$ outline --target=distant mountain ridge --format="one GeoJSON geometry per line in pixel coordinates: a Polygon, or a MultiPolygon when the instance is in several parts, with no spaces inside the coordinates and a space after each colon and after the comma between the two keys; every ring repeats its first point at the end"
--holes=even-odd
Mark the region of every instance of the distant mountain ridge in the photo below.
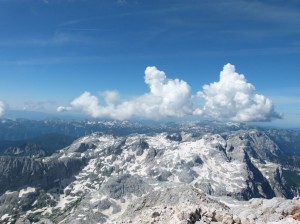
{"type": "Polygon", "coordinates": [[[127,135],[136,133],[145,134],[163,132],[174,132],[187,131],[199,136],[208,133],[212,133],[226,135],[230,132],[234,131],[254,129],[260,130],[264,132],[284,151],[290,154],[296,155],[300,155],[300,130],[290,129],[267,128],[255,126],[251,126],[241,123],[236,123],[230,122],[226,123],[214,121],[201,121],[179,122],[178,123],[172,122],[165,123],[163,122],[148,123],[124,121],[108,121],[86,120],[74,120],[54,119],[38,120],[18,119],[14,120],[8,119],[0,119],[0,141],[3,140],[13,141],[33,139],[40,136],[50,134],[60,134],[71,137],[77,138],[96,132],[102,132],[119,135],[127,135]]]}

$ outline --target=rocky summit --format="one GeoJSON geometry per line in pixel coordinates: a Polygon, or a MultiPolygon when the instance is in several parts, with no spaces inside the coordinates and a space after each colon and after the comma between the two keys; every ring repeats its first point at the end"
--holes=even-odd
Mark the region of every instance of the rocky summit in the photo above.
{"type": "MultiPolygon", "coordinates": [[[[203,131],[195,133],[193,127],[175,132],[155,132],[140,134],[119,135],[99,133],[93,133],[75,140],[72,144],[48,156],[34,156],[30,153],[26,156],[6,154],[0,157],[0,223],[6,223],[130,223],[225,223],[231,224],[270,223],[300,223],[299,175],[299,158],[288,153],[274,139],[276,133],[254,129],[213,132],[203,131]]],[[[9,152],[16,153],[16,149],[9,152]]]]}

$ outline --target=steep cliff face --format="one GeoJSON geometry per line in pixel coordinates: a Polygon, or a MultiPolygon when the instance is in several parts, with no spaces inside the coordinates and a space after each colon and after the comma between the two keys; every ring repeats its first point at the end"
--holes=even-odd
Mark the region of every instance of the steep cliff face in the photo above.
{"type": "Polygon", "coordinates": [[[9,156],[24,156],[34,158],[46,157],[46,152],[42,147],[35,143],[31,142],[27,142],[19,146],[14,146],[6,148],[3,154],[9,156]]]}

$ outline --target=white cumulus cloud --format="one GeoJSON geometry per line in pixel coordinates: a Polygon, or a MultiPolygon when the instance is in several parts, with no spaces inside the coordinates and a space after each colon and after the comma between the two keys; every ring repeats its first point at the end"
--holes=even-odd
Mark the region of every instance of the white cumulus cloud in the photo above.
{"type": "Polygon", "coordinates": [[[177,79],[168,79],[163,71],[159,71],[156,67],[147,67],[145,71],[145,83],[149,86],[150,90],[149,92],[129,100],[124,100],[119,103],[115,103],[119,98],[118,92],[114,91],[108,91],[104,92],[103,96],[106,103],[105,105],[100,105],[98,97],[97,97],[88,92],[84,92],[82,95],[74,99],[70,104],[73,109],[79,110],[95,118],[109,118],[122,120],[137,117],[155,119],[163,117],[182,117],[193,113],[193,107],[190,86],[184,81],[177,79]]]}
{"type": "Polygon", "coordinates": [[[155,67],[146,67],[144,80],[149,88],[149,92],[129,100],[123,100],[117,91],[106,91],[101,94],[103,99],[100,99],[96,96],[86,91],[81,95],[73,100],[68,107],[61,106],[56,109],[60,112],[72,110],[78,110],[94,118],[108,118],[120,120],[129,119],[133,117],[156,119],[168,117],[182,117],[192,115],[212,118],[220,120],[227,120],[244,122],[251,121],[269,121],[275,118],[281,118],[279,114],[275,111],[271,100],[262,95],[257,94],[253,85],[247,82],[244,76],[235,72],[235,67],[228,63],[221,72],[219,81],[208,85],[204,85],[202,91],[200,91],[193,97],[190,85],[184,81],[179,79],[169,79],[164,72],[159,70],[155,67]],[[205,104],[201,106],[195,103],[195,98],[202,98],[205,104]]]}
{"type": "Polygon", "coordinates": [[[198,111],[198,113],[222,120],[229,120],[242,122],[255,121],[269,121],[276,118],[282,118],[275,110],[272,101],[264,96],[256,93],[255,87],[250,83],[248,83],[244,75],[237,73],[234,65],[226,64],[220,74],[220,81],[203,86],[203,90],[196,95],[203,98],[205,102],[204,107],[198,111]]]}
{"type": "Polygon", "coordinates": [[[2,117],[4,115],[5,111],[5,105],[1,100],[0,103],[0,117],[2,117]]]}

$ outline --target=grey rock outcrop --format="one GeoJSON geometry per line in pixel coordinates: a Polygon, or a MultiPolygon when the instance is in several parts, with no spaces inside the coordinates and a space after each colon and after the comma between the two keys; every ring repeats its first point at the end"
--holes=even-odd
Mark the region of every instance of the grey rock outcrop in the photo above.
{"type": "Polygon", "coordinates": [[[131,196],[131,194],[135,195],[136,197],[140,197],[153,189],[148,184],[144,182],[142,178],[138,176],[132,176],[129,174],[125,174],[115,177],[111,177],[105,184],[104,182],[102,189],[105,194],[109,197],[114,199],[118,199],[126,197],[131,196]]]}

